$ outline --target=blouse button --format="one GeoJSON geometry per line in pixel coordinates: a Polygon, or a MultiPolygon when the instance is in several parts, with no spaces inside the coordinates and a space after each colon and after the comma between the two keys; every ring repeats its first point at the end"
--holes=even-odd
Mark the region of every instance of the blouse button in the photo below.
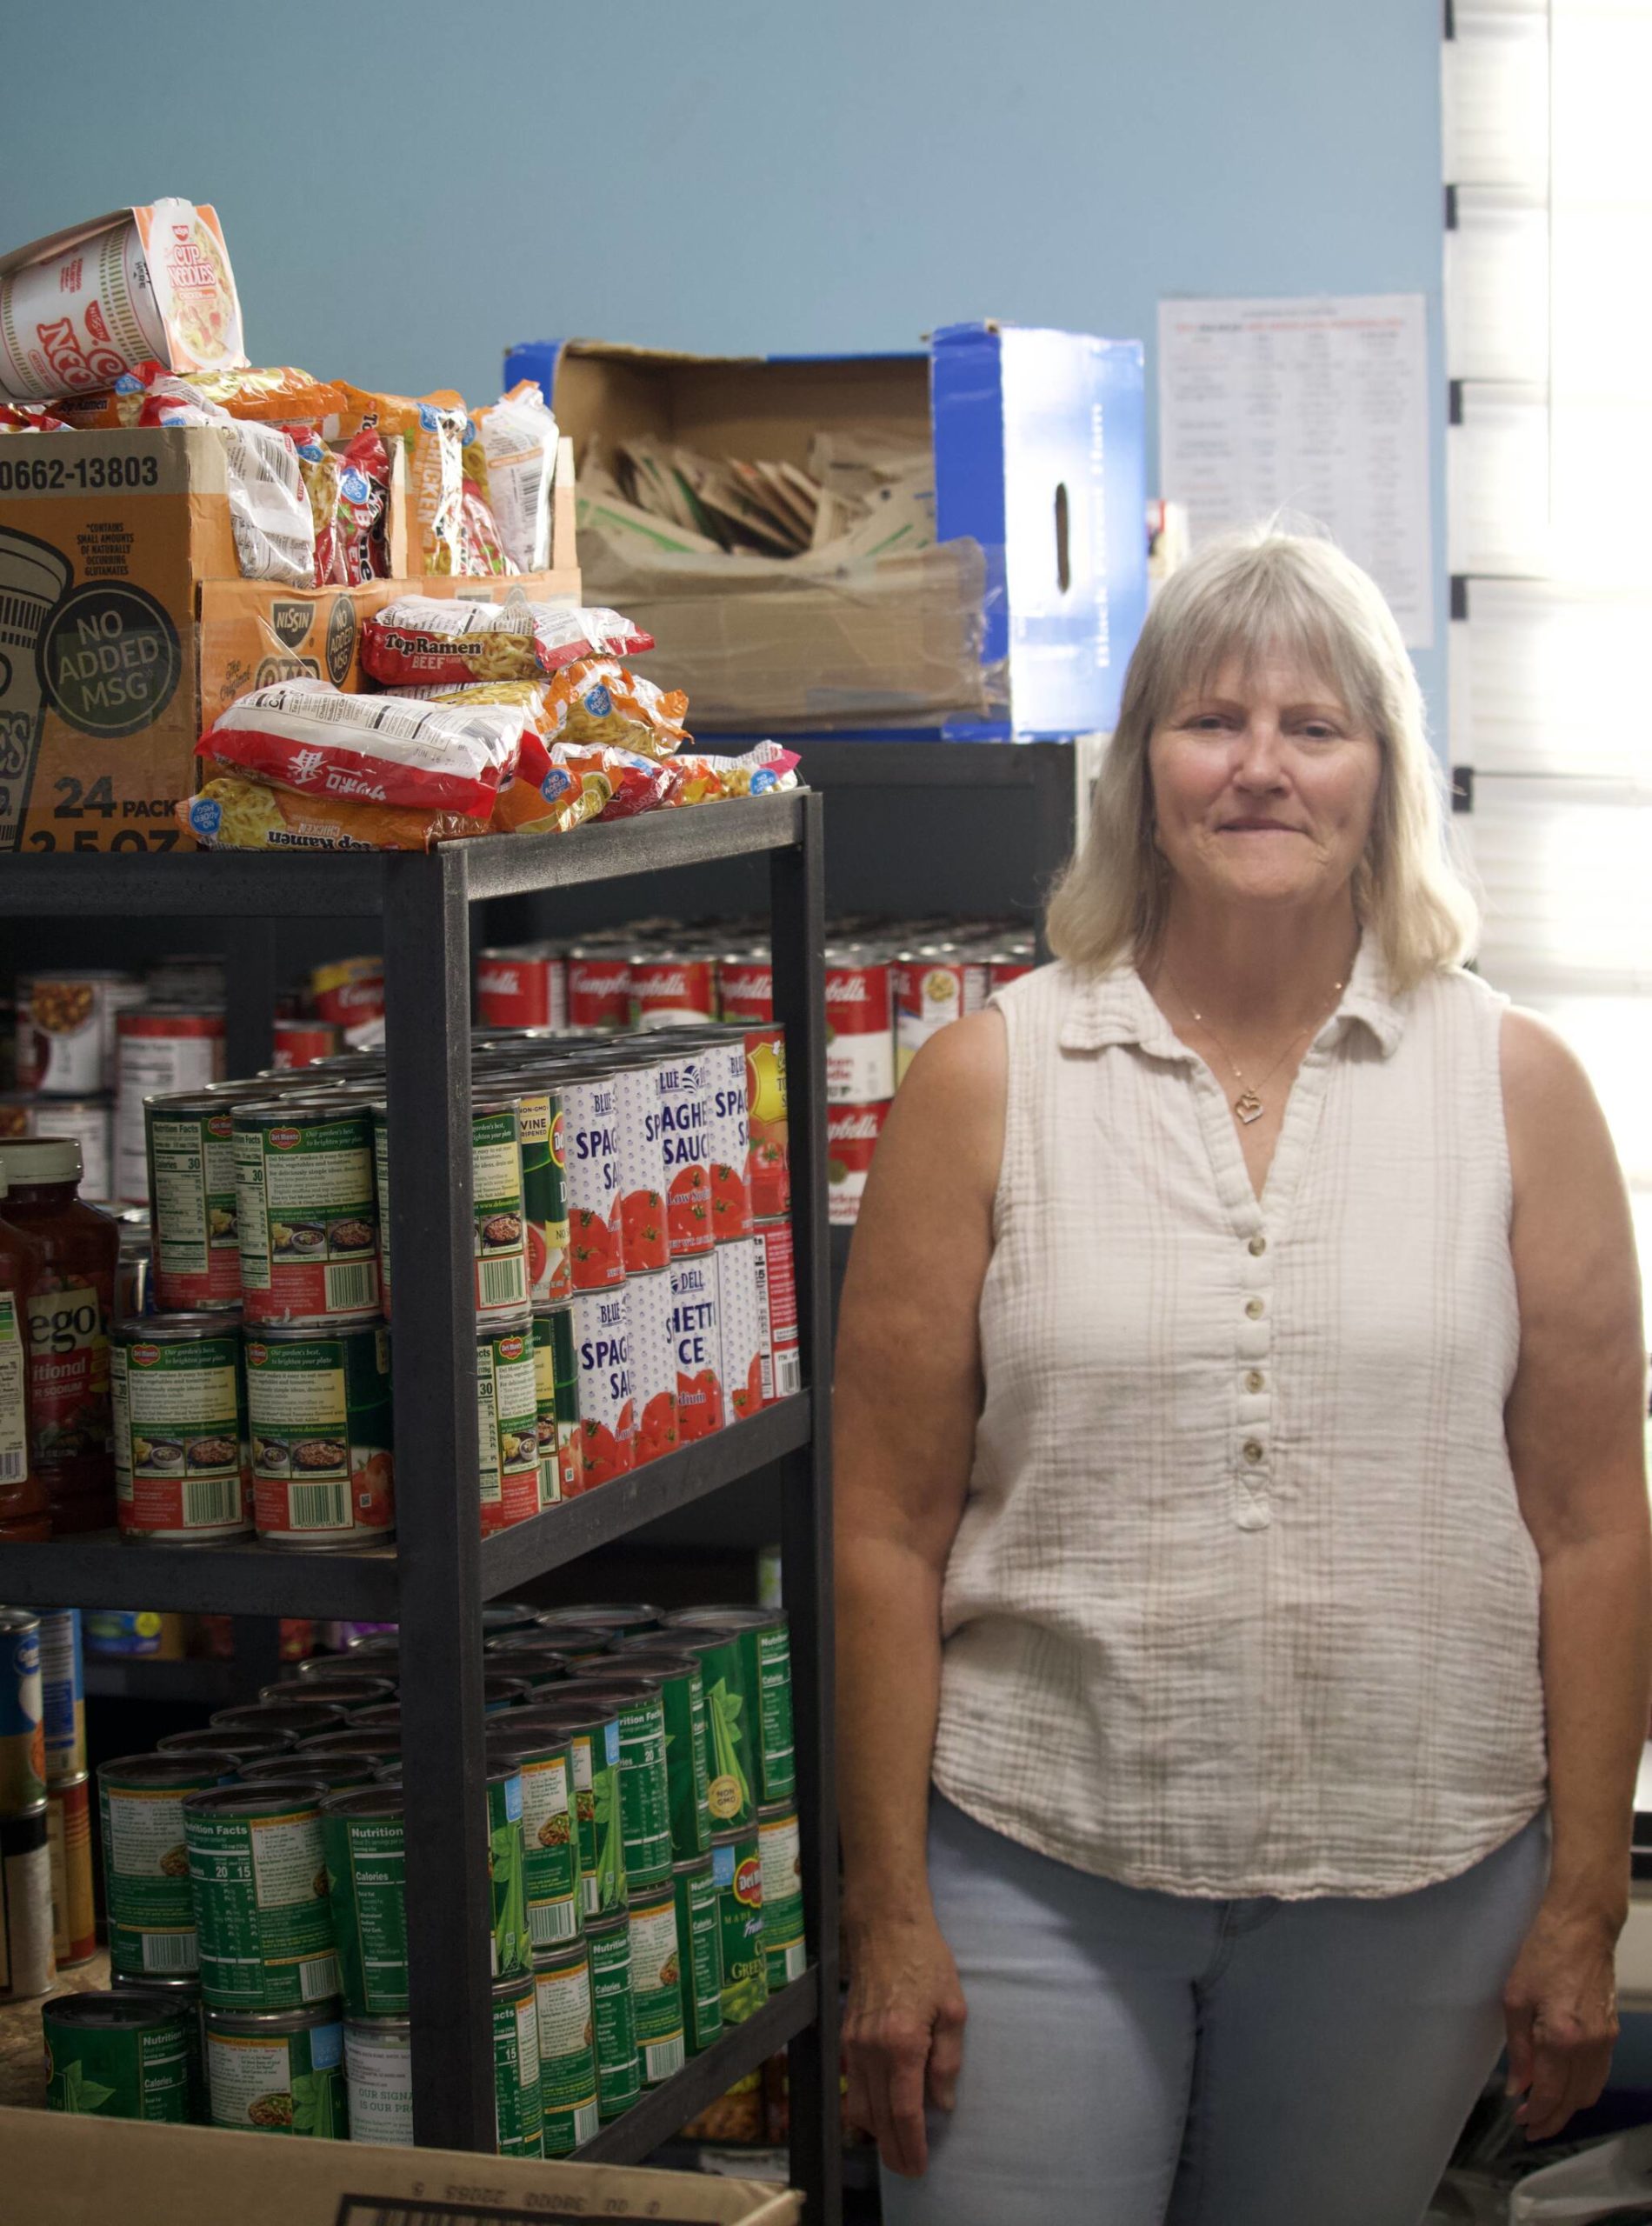
{"type": "Polygon", "coordinates": [[[1256,1233],[1249,1239],[1248,1248],[1249,1254],[1253,1256],[1261,1256],[1267,1250],[1267,1241],[1264,1236],[1256,1233]]]}
{"type": "Polygon", "coordinates": [[[1263,1449],[1258,1442],[1251,1440],[1246,1442],[1242,1449],[1244,1459],[1249,1464],[1256,1465],[1260,1463],[1263,1456],[1263,1449]]]}
{"type": "Polygon", "coordinates": [[[1247,1392],[1254,1395],[1261,1393],[1264,1390],[1265,1379],[1261,1370],[1252,1370],[1247,1372],[1244,1381],[1244,1387],[1247,1392]]]}
{"type": "Polygon", "coordinates": [[[1247,1303],[1244,1310],[1248,1317],[1254,1320],[1261,1318],[1264,1312],[1264,1303],[1260,1297],[1253,1296],[1247,1303]]]}

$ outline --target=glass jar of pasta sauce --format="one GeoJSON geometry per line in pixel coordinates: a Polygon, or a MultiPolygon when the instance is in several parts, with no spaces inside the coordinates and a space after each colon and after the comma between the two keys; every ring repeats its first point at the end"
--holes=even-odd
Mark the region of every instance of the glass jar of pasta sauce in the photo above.
{"type": "Polygon", "coordinates": [[[55,1534],[113,1527],[116,1513],[108,1330],[113,1310],[119,1250],[119,1227],[114,1217],[77,1198],[82,1167],[80,1144],[70,1138],[29,1138],[0,1141],[0,1169],[9,1186],[3,1218],[23,1237],[27,1262],[22,1290],[25,1313],[31,1455],[35,1475],[47,1492],[55,1534]]]}
{"type": "Polygon", "coordinates": [[[50,1512],[48,1496],[33,1468],[29,1423],[26,1290],[30,1265],[30,1247],[21,1233],[3,1220],[9,1184],[0,1166],[0,1537],[49,1535],[49,1530],[17,1529],[13,1526],[38,1524],[50,1512]]]}

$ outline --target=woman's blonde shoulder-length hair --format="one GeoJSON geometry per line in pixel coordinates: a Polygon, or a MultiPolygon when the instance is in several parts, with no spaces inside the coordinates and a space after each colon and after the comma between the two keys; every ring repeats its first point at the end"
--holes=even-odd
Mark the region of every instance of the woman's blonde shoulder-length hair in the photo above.
{"type": "Polygon", "coordinates": [[[1354,879],[1355,908],[1367,932],[1376,936],[1391,993],[1408,991],[1430,973],[1460,965],[1476,946],[1479,922],[1476,903],[1451,853],[1443,776],[1427,741],[1422,697],[1396,623],[1375,582],[1328,539],[1264,528],[1208,544],[1173,573],[1156,597],[1128,670],[1119,718],[1096,786],[1088,836],[1051,896],[1047,936],[1054,953],[1074,967],[1099,970],[1150,951],[1164,923],[1169,878],[1156,841],[1148,749],[1155,730],[1184,696],[1204,686],[1234,656],[1247,663],[1274,650],[1293,655],[1334,688],[1349,711],[1381,744],[1382,767],[1371,834],[1354,879]]]}

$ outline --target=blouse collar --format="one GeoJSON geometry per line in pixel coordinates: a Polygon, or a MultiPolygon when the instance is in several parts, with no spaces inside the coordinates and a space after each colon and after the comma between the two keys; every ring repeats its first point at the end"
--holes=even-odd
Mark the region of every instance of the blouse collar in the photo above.
{"type": "MultiPolygon", "coordinates": [[[[1135,1045],[1157,1058],[1189,1063],[1197,1056],[1181,1040],[1152,996],[1133,963],[1122,963],[1099,975],[1079,976],[1058,1039],[1062,1050],[1090,1051],[1118,1045],[1135,1045]]],[[[1389,994],[1375,940],[1362,936],[1356,962],[1337,1006],[1315,1035],[1314,1046],[1339,1043],[1356,1023],[1367,1028],[1385,1059],[1397,1048],[1404,1029],[1404,1011],[1400,1003],[1389,994]]]]}

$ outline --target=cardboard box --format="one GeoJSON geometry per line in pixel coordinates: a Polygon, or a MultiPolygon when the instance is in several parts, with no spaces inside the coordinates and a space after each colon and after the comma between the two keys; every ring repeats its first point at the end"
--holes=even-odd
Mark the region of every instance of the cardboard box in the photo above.
{"type": "Polygon", "coordinates": [[[1142,343],[988,323],[941,329],[924,351],[902,355],[763,358],[696,357],[583,340],[534,342],[507,350],[504,379],[536,378],[576,447],[645,435],[729,457],[803,464],[818,431],[884,433],[932,457],[936,544],[909,554],[866,555],[831,573],[805,557],[729,556],[659,521],[592,499],[581,501],[582,557],[591,596],[616,602],[657,636],[653,670],[689,692],[696,732],[911,726],[963,738],[1057,737],[1110,729],[1146,604],[1144,388],[1142,343]]]}
{"type": "MultiPolygon", "coordinates": [[[[573,552],[571,472],[555,513],[554,570],[520,577],[379,580],[355,589],[298,590],[239,578],[230,522],[223,445],[209,427],[96,431],[0,438],[0,851],[161,850],[190,847],[172,818],[172,804],[197,786],[194,747],[210,717],[236,693],[308,672],[350,689],[361,684],[356,643],[362,617],[403,593],[578,600],[581,583],[573,552]]],[[[396,503],[392,485],[392,550],[406,545],[405,505],[396,503]]]]}
{"type": "Polygon", "coordinates": [[[802,2198],[792,2191],[706,2176],[505,2159],[426,2149],[407,2149],[0,2109],[0,2156],[5,2159],[5,2216],[38,2226],[91,2226],[106,2219],[130,2226],[382,2226],[387,2216],[403,2226],[550,2226],[593,2216],[648,2219],[658,2225],[794,2226],[803,2216],[802,2198]]]}

